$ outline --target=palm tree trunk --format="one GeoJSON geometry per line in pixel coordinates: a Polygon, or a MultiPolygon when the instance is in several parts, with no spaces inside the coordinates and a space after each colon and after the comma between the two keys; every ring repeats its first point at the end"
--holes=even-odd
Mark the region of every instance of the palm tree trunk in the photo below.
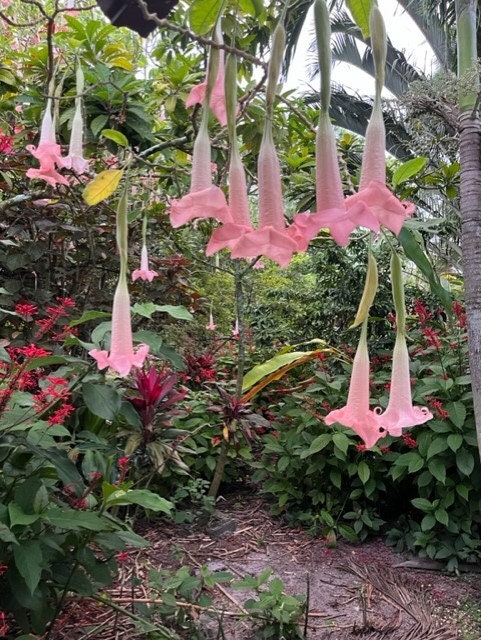
{"type": "MultiPolygon", "coordinates": [[[[469,362],[474,403],[474,413],[479,450],[481,455],[481,123],[477,109],[478,86],[475,81],[475,86],[460,90],[459,102],[462,111],[459,124],[460,145],[461,181],[460,189],[461,199],[460,215],[461,219],[461,235],[468,333],[469,362]]],[[[458,76],[460,80],[466,80],[467,73],[477,68],[476,25],[477,0],[456,0],[457,39],[458,43],[458,76]]]]}

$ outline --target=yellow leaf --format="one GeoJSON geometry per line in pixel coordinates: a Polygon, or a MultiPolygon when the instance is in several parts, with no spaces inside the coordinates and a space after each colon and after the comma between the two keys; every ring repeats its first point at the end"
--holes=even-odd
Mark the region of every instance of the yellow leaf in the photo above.
{"type": "Polygon", "coordinates": [[[90,207],[104,200],[114,193],[118,186],[123,174],[123,170],[115,169],[110,169],[101,172],[85,187],[83,194],[83,198],[90,207]]]}
{"type": "Polygon", "coordinates": [[[110,64],[111,64],[116,67],[121,68],[127,71],[132,71],[134,70],[134,66],[131,61],[130,61],[124,56],[117,56],[109,60],[110,64]]]}
{"type": "Polygon", "coordinates": [[[359,326],[367,316],[377,291],[378,285],[378,273],[376,261],[370,251],[368,259],[368,266],[364,288],[362,296],[356,316],[354,321],[350,328],[353,328],[359,326]]]}
{"type": "Polygon", "coordinates": [[[224,426],[223,431],[223,436],[226,441],[230,440],[229,439],[229,431],[227,427],[228,426],[224,426]]]}

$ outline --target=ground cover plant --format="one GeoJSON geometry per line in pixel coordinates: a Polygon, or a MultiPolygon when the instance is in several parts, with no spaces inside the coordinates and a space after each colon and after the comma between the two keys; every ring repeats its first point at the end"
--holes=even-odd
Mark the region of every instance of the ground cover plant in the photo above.
{"type": "MultiPolygon", "coordinates": [[[[120,20],[146,21],[154,36],[146,40],[108,23],[98,7],[83,2],[15,0],[0,3],[0,51],[0,323],[0,632],[7,637],[50,637],[71,594],[119,607],[106,596],[130,547],[144,548],[148,521],[209,530],[214,537],[230,530],[216,508],[219,493],[253,487],[265,497],[273,514],[324,539],[329,549],[343,540],[359,544],[379,534],[398,551],[412,552],[453,572],[480,562],[480,392],[478,279],[477,201],[467,173],[481,161],[474,151],[479,140],[476,57],[476,5],[470,0],[452,3],[452,13],[434,18],[459,34],[459,76],[439,91],[462,124],[446,117],[439,135],[460,136],[460,148],[441,138],[431,148],[411,95],[399,116],[383,102],[383,86],[393,89],[394,60],[403,61],[387,37],[383,18],[375,0],[345,2],[354,22],[338,13],[341,3],[313,2],[319,91],[314,99],[284,92],[281,85],[305,11],[298,3],[202,0],[174,3],[166,21],[151,13],[151,3],[138,0],[120,20]],[[352,133],[338,131],[340,94],[331,87],[332,56],[345,49],[344,37],[365,39],[375,98],[364,113],[363,143],[352,133]],[[460,209],[461,242],[453,211],[460,209]]],[[[226,576],[180,568],[150,575],[163,605],[161,619],[150,623],[148,609],[129,612],[138,632],[168,639],[205,631],[185,613],[185,606],[215,608],[205,593],[226,576]]],[[[256,592],[243,605],[256,621],[255,637],[304,637],[305,599],[285,593],[285,583],[266,569],[236,585],[256,592]]],[[[353,105],[346,110],[346,127],[355,119],[353,105]]]]}

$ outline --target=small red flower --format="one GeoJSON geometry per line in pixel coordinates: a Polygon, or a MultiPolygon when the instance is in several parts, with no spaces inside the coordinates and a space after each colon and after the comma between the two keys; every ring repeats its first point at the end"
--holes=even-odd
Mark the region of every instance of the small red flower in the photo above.
{"type": "Polygon", "coordinates": [[[129,464],[129,458],[125,456],[124,457],[120,457],[118,460],[118,465],[120,469],[125,469],[129,464]]]}
{"type": "Polygon", "coordinates": [[[380,451],[383,455],[384,454],[390,453],[391,450],[389,446],[380,446],[380,451]]]}
{"type": "Polygon", "coordinates": [[[25,303],[20,303],[16,304],[15,308],[15,312],[19,315],[23,317],[24,319],[29,320],[38,313],[38,309],[36,305],[27,302],[25,303]]]}
{"type": "Polygon", "coordinates": [[[117,562],[122,563],[129,559],[129,554],[127,551],[123,551],[116,554],[116,558],[117,562]]]}
{"type": "Polygon", "coordinates": [[[214,446],[216,446],[220,444],[221,440],[221,438],[217,436],[215,436],[211,438],[211,444],[214,446]]]}
{"type": "Polygon", "coordinates": [[[417,444],[416,440],[411,437],[410,435],[406,434],[402,434],[402,438],[407,446],[410,448],[414,448],[418,445],[417,444]]]}
{"type": "Polygon", "coordinates": [[[363,452],[366,451],[367,448],[365,444],[357,444],[356,446],[356,450],[359,452],[363,452]]]}

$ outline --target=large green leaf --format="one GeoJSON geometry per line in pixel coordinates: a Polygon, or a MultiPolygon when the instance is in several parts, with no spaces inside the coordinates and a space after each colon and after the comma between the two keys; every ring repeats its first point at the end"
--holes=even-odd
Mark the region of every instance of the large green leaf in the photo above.
{"type": "Polygon", "coordinates": [[[308,352],[295,352],[281,353],[266,361],[252,368],[244,377],[242,390],[246,391],[263,378],[277,371],[287,365],[300,361],[305,360],[306,357],[314,353],[312,350],[308,352]]]}
{"type": "Polygon", "coordinates": [[[187,309],[187,308],[181,305],[158,305],[152,302],[148,302],[146,303],[136,303],[132,308],[133,313],[140,315],[147,318],[151,319],[153,313],[158,312],[163,312],[168,314],[175,319],[188,320],[192,320],[193,318],[192,314],[187,309]]]}
{"type": "Polygon", "coordinates": [[[189,15],[189,20],[191,28],[194,32],[200,35],[204,35],[212,30],[217,20],[223,4],[224,0],[193,0],[190,6],[189,15]]]}
{"type": "Polygon", "coordinates": [[[84,529],[95,531],[103,531],[112,528],[107,520],[92,512],[84,511],[78,511],[66,508],[51,508],[42,514],[42,519],[52,525],[62,529],[71,529],[75,530],[84,529]]]}
{"type": "Polygon", "coordinates": [[[157,494],[147,490],[130,490],[126,491],[122,490],[117,490],[108,497],[107,502],[107,506],[119,505],[136,504],[146,509],[158,512],[159,511],[169,515],[173,507],[172,503],[171,503],[157,494]]]}
{"type": "Polygon", "coordinates": [[[16,568],[24,580],[31,594],[34,592],[40,580],[42,569],[42,554],[39,540],[26,540],[13,547],[13,551],[16,568]]]}
{"type": "Polygon", "coordinates": [[[71,321],[69,324],[69,327],[74,327],[84,323],[92,320],[102,318],[109,317],[112,315],[109,313],[100,311],[92,310],[88,310],[79,318],[71,321]]]}
{"type": "Polygon", "coordinates": [[[97,384],[86,382],[82,386],[83,394],[83,400],[90,411],[95,415],[106,420],[114,420],[121,407],[121,398],[117,390],[110,386],[102,384],[97,384]]]}
{"type": "Polygon", "coordinates": [[[363,37],[367,39],[370,33],[369,18],[371,7],[371,0],[346,0],[346,5],[352,16],[354,21],[361,30],[363,37]]]}
{"type": "Polygon", "coordinates": [[[446,310],[450,311],[452,306],[452,299],[450,294],[441,284],[437,275],[425,253],[416,239],[414,233],[405,227],[403,228],[398,236],[398,240],[402,247],[407,258],[413,262],[428,280],[432,292],[438,298],[446,310]]]}
{"type": "Polygon", "coordinates": [[[394,187],[398,186],[423,170],[427,163],[428,158],[424,157],[416,157],[405,162],[395,170],[392,179],[392,183],[394,187]]]}

